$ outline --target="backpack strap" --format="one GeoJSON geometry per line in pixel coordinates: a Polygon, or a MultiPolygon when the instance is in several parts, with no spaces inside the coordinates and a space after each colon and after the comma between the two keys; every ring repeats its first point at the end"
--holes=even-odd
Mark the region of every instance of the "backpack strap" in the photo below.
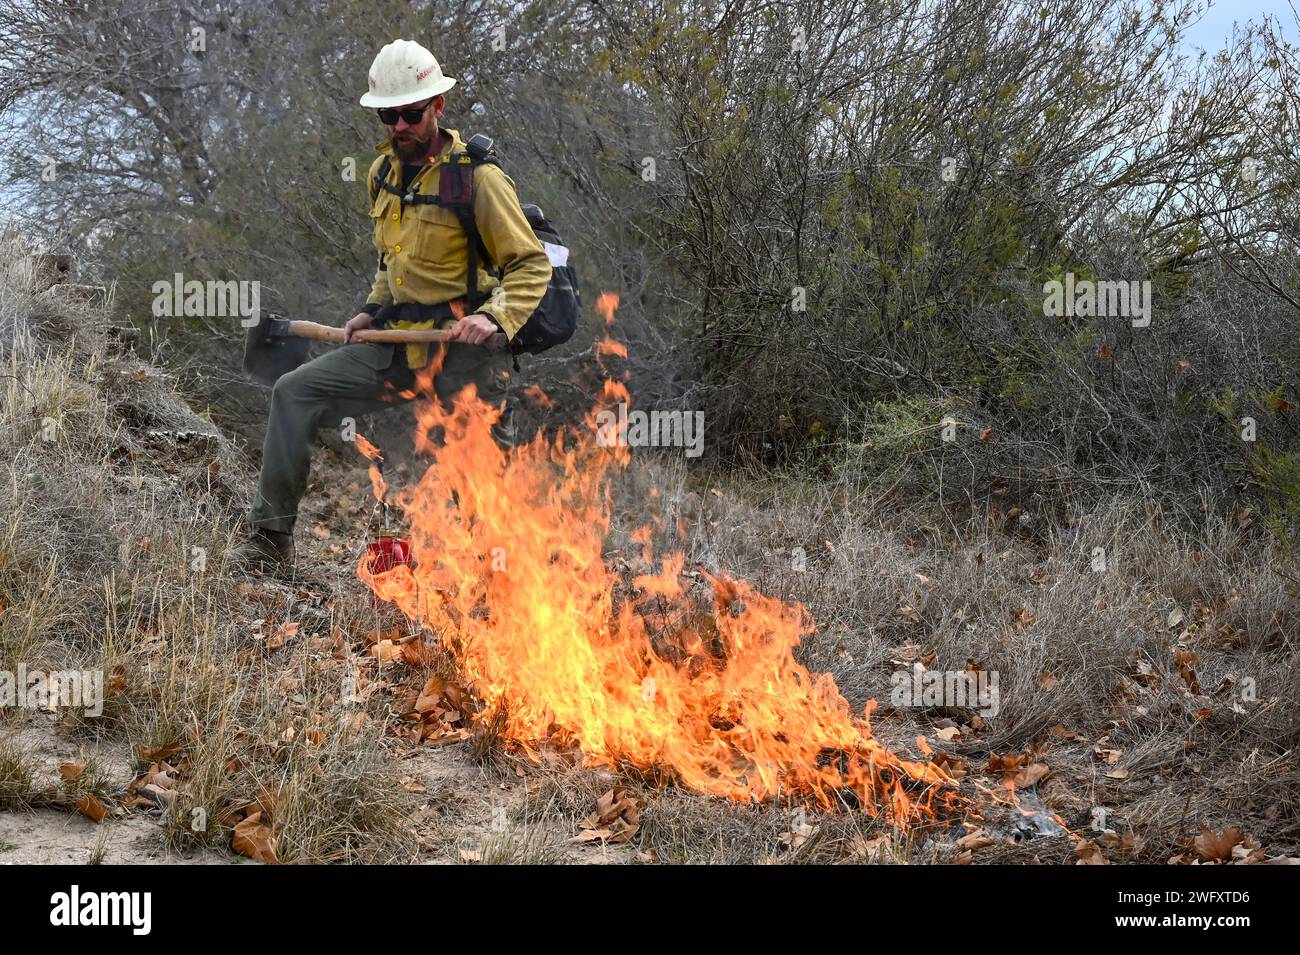
{"type": "Polygon", "coordinates": [[[467,298],[471,303],[477,295],[477,268],[479,255],[486,263],[489,258],[474,217],[472,203],[472,183],[474,167],[485,164],[500,166],[492,138],[478,133],[467,141],[465,152],[470,160],[463,174],[468,177],[470,184],[467,204],[455,207],[454,211],[467,235],[469,266],[467,277],[468,293],[467,298]]]}
{"type": "MultiPolygon", "coordinates": [[[[391,167],[391,158],[384,155],[374,177],[371,181],[369,191],[370,202],[372,207],[377,199],[381,186],[387,186],[387,177],[391,167]]],[[[381,250],[378,254],[378,262],[377,267],[378,271],[387,271],[384,254],[381,250]]]]}
{"type": "Polygon", "coordinates": [[[378,197],[379,190],[383,186],[388,186],[387,177],[392,165],[390,156],[384,155],[381,163],[376,172],[375,178],[371,182],[369,193],[372,206],[378,197]]]}

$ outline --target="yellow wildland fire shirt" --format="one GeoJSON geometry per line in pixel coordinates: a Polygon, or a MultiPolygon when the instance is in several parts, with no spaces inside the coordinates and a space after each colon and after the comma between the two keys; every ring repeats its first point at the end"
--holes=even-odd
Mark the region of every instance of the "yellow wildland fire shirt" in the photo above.
{"type": "MultiPolygon", "coordinates": [[[[399,197],[381,188],[371,206],[373,240],[385,267],[377,268],[367,305],[382,305],[412,303],[441,304],[465,297],[468,280],[467,236],[454,212],[436,205],[424,203],[402,206],[399,197]]],[[[477,227],[490,261],[478,263],[478,292],[490,296],[477,310],[490,315],[511,339],[541,302],[553,273],[550,261],[520,207],[513,181],[497,166],[482,163],[474,168],[473,207],[477,227]]],[[[435,158],[430,160],[406,188],[427,195],[438,195],[440,170],[449,154],[466,150],[458,131],[444,128],[451,141],[435,158]]],[[[401,187],[402,165],[387,139],[375,147],[382,154],[370,165],[365,188],[370,189],[385,155],[392,161],[387,181],[401,187]]],[[[406,345],[409,368],[422,368],[427,362],[427,346],[420,344],[406,345]]],[[[453,319],[437,322],[394,321],[389,327],[417,329],[451,326],[453,319]]]]}

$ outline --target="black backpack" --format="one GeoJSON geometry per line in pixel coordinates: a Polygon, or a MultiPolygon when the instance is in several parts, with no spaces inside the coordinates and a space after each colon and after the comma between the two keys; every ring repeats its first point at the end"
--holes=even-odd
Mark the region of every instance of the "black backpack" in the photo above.
{"type": "MultiPolygon", "coordinates": [[[[521,208],[535,234],[546,250],[552,264],[552,276],[542,300],[511,341],[511,352],[536,354],[568,341],[574,333],[582,306],[575,271],[568,263],[569,251],[553,226],[535,204],[521,204],[521,208]]],[[[468,263],[467,299],[473,303],[478,299],[478,261],[490,262],[473,216],[473,169],[483,163],[501,166],[490,137],[480,134],[467,141],[465,151],[452,154],[439,174],[439,191],[437,195],[405,193],[387,181],[392,164],[390,157],[385,156],[377,171],[370,193],[372,204],[381,189],[398,196],[403,205],[434,204],[449,209],[454,213],[467,235],[468,263]]]]}

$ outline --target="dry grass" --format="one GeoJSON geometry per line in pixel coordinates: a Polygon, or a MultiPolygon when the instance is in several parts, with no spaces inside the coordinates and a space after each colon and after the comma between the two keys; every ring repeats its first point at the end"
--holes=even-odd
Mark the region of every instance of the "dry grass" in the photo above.
{"type": "MultiPolygon", "coordinates": [[[[1198,522],[1174,521],[1146,503],[1141,489],[1059,520],[1023,509],[1015,520],[988,513],[959,523],[928,507],[885,505],[846,480],[801,482],[754,475],[688,475],[679,462],[661,456],[626,477],[623,500],[643,499],[651,483],[659,489],[667,529],[683,516],[687,559],[758,583],[763,591],[802,601],[819,625],[797,654],[810,669],[830,672],[855,710],[873,698],[882,704],[873,724],[878,737],[915,758],[915,736],[967,760],[974,771],[991,755],[1030,753],[1054,771],[1037,789],[1073,830],[1087,836],[1094,806],[1108,810],[1107,826],[1139,835],[1139,858],[1164,861],[1202,827],[1240,826],[1277,855],[1300,848],[1300,773],[1294,754],[1300,738],[1300,702],[1293,690],[1300,665],[1300,602],[1260,529],[1238,515],[1201,514],[1198,522]],[[1000,710],[980,726],[971,708],[890,706],[891,676],[917,657],[934,670],[962,670],[970,661],[999,675],[1000,710]],[[1175,651],[1193,652],[1198,693],[1180,673],[1175,651]],[[952,742],[937,740],[934,731],[945,719],[962,729],[952,742]],[[1114,765],[1098,759],[1094,750],[1119,752],[1114,765]]],[[[652,804],[644,837],[670,856],[689,860],[694,846],[706,862],[770,857],[776,824],[749,808],[691,809],[652,804]]],[[[671,547],[677,535],[665,532],[659,540],[671,547]]]]}
{"type": "Polygon", "coordinates": [[[0,739],[0,809],[12,810],[25,808],[33,804],[37,796],[34,767],[31,755],[10,735],[2,735],[0,739]]]}
{"type": "MultiPolygon", "coordinates": [[[[161,813],[170,848],[228,847],[233,824],[256,807],[268,816],[281,862],[410,861],[421,851],[411,821],[420,802],[444,861],[539,863],[582,858],[567,842],[607,788],[628,785],[642,804],[641,830],[612,860],[681,863],[932,863],[954,858],[952,839],[893,833],[860,813],[809,816],[807,831],[792,822],[793,806],[736,806],[666,787],[652,776],[555,765],[527,770],[527,795],[488,827],[457,785],[440,779],[419,798],[403,786],[388,740],[388,697],[378,692],[358,709],[343,705],[343,685],[360,671],[357,640],[378,621],[355,585],[328,593],[244,580],[231,561],[250,478],[241,455],[148,364],[111,346],[100,315],[33,288],[22,255],[0,252],[0,667],[102,669],[109,689],[102,717],[65,712],[51,729],[79,743],[117,746],[138,774],[166,758],[182,785],[161,813]],[[289,621],[299,627],[280,647],[267,638],[289,621]]],[[[1157,512],[1139,487],[1103,505],[1001,514],[960,520],[925,506],[903,507],[848,477],[796,480],[757,475],[687,473],[679,458],[646,455],[622,481],[612,551],[644,520],[648,490],[657,487],[664,543],[684,548],[688,558],[809,606],[819,629],[797,652],[810,669],[829,671],[855,710],[876,699],[875,733],[886,743],[916,758],[918,734],[980,774],[989,755],[1029,753],[1052,770],[1033,792],[1083,836],[1099,807],[1112,830],[1137,836],[1136,848],[1112,860],[1164,861],[1201,827],[1239,825],[1277,855],[1300,847],[1300,770],[1297,766],[1300,604],[1254,526],[1211,511],[1192,524],[1157,512]],[[968,707],[890,707],[891,674],[918,657],[937,670],[961,670],[969,661],[1000,676],[999,712],[980,721],[968,707]],[[1181,672],[1174,652],[1193,653],[1198,693],[1181,672]]],[[[0,808],[30,806],[50,793],[31,754],[0,730],[0,808]]],[[[518,763],[496,725],[483,725],[465,749],[478,774],[505,777],[518,763]]],[[[1069,839],[1026,844],[1003,840],[975,860],[1072,862],[1069,839]]],[[[83,782],[106,800],[128,797],[130,780],[98,770],[83,782]]],[[[0,729],[30,727],[35,716],[0,712],[0,729]]]]}
{"type": "MultiPolygon", "coordinates": [[[[104,330],[105,315],[37,288],[19,249],[0,249],[0,460],[0,668],[102,670],[107,692],[102,717],[66,710],[51,729],[67,737],[116,745],[142,773],[158,758],[168,759],[180,783],[164,815],[169,846],[228,845],[239,808],[260,801],[270,806],[279,858],[288,861],[390,861],[411,859],[417,850],[406,818],[413,800],[397,784],[379,743],[381,723],[354,728],[341,717],[341,662],[316,642],[357,611],[340,598],[329,611],[287,587],[247,585],[232,560],[250,477],[241,456],[206,419],[195,413],[156,368],[113,347],[104,330]],[[271,653],[251,622],[261,617],[270,629],[293,618],[304,633],[271,653]],[[173,746],[166,758],[139,752],[173,746]]],[[[8,744],[0,752],[0,801],[11,806],[31,803],[30,793],[41,788],[23,753],[8,744]]],[[[106,798],[126,796],[131,779],[106,779],[97,770],[76,782],[106,798]]],[[[20,710],[0,717],[19,724],[32,718],[20,710]]]]}

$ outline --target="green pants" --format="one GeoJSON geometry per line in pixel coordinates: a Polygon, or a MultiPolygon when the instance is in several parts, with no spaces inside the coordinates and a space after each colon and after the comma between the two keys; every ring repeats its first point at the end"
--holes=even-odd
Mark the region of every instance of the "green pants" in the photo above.
{"type": "MultiPolygon", "coordinates": [[[[345,420],[409,401],[398,393],[412,389],[415,377],[402,354],[395,354],[395,346],[357,343],[337,347],[280,378],[274,385],[256,497],[249,518],[252,525],[292,533],[300,501],[308,482],[312,441],[318,428],[344,428],[345,420]]],[[[433,378],[436,394],[449,409],[451,397],[468,384],[475,384],[480,398],[500,408],[508,396],[510,355],[461,343],[450,343],[442,370],[433,378]]],[[[509,408],[493,432],[499,445],[509,447],[514,438],[509,408]]]]}

